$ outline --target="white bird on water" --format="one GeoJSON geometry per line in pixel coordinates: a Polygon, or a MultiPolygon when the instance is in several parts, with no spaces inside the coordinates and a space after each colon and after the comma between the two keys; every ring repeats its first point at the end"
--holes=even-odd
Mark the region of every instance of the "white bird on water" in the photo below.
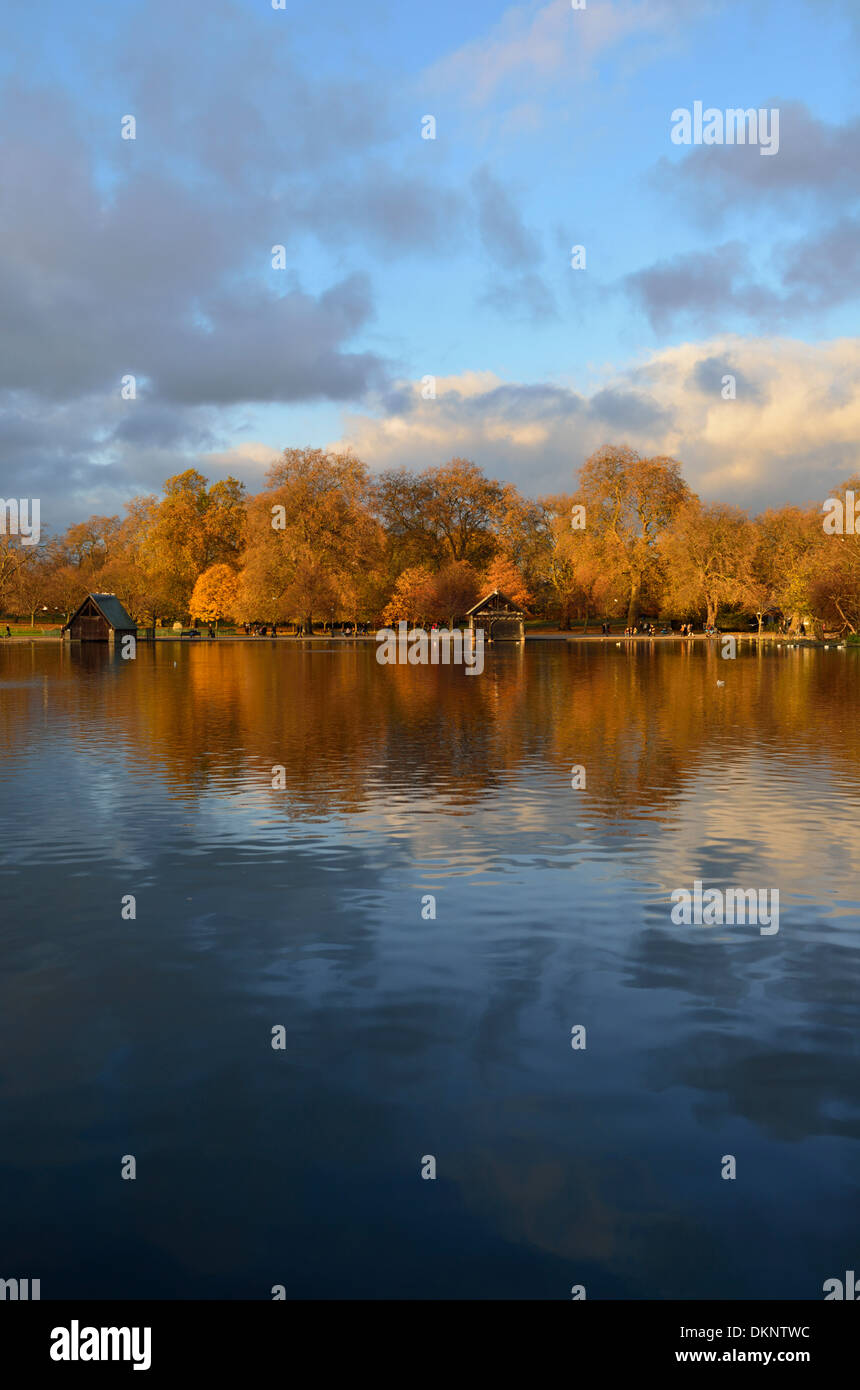
{"type": "Polygon", "coordinates": [[[721,680],[717,680],[717,687],[721,687],[725,686],[725,682],[721,680]]]}

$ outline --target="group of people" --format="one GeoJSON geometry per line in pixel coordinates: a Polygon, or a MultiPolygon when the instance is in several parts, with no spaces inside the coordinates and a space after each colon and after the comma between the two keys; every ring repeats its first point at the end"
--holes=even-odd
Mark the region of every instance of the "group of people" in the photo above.
{"type": "MultiPolygon", "coordinates": [[[[246,636],[263,637],[279,637],[278,624],[252,623],[242,623],[242,630],[246,636]]],[[[370,624],[361,622],[357,624],[346,622],[342,626],[342,632],[343,636],[360,635],[367,635],[370,631],[370,624]]],[[[303,624],[297,624],[294,636],[313,635],[306,633],[303,624]]],[[[330,628],[332,635],[334,635],[334,629],[330,628]]],[[[210,631],[210,636],[214,636],[214,633],[210,631]]]]}
{"type": "MultiPolygon", "coordinates": [[[[626,626],[623,633],[624,637],[632,637],[640,635],[647,635],[653,637],[658,636],[658,627],[652,622],[644,622],[626,626]]],[[[685,636],[692,636],[694,632],[694,624],[690,623],[681,624],[680,635],[685,636]]],[[[605,621],[601,625],[601,631],[604,636],[610,636],[612,632],[611,624],[605,621]]],[[[659,630],[659,635],[672,635],[673,630],[669,627],[664,625],[659,630]]],[[[709,635],[716,635],[716,629],[705,629],[709,635]]]]}
{"type": "MultiPolygon", "coordinates": [[[[628,636],[647,635],[653,637],[658,635],[658,629],[654,623],[644,623],[626,627],[624,631],[624,637],[628,636]]],[[[669,635],[670,630],[664,626],[660,631],[660,635],[669,635]]],[[[607,635],[610,633],[609,624],[604,624],[604,628],[607,635]]]]}

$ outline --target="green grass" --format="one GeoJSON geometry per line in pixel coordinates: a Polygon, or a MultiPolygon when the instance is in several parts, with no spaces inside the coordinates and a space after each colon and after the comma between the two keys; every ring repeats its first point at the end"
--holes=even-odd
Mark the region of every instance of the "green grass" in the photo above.
{"type": "MultiPolygon", "coordinates": [[[[31,635],[59,635],[62,631],[62,625],[45,625],[33,627],[27,625],[11,622],[7,623],[11,630],[12,636],[31,635]]],[[[6,622],[0,619],[0,635],[5,636],[6,622]]]]}

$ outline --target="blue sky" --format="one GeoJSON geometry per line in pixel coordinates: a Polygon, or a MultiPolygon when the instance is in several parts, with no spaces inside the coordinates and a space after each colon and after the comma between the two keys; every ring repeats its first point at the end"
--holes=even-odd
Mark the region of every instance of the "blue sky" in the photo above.
{"type": "Polygon", "coordinates": [[[609,441],[677,457],[700,494],[760,507],[819,497],[858,468],[860,113],[856,91],[860,12],[854,1],[588,0],[584,12],[561,0],[507,7],[484,0],[423,6],[256,0],[7,5],[9,41],[0,58],[0,287],[6,327],[0,328],[0,493],[39,497],[52,530],[92,512],[111,512],[185,466],[261,485],[267,461],[285,445],[348,445],[374,468],[429,465],[462,454],[532,494],[568,489],[588,452],[609,441]],[[704,106],[779,109],[780,151],[770,157],[749,146],[676,147],[670,140],[672,110],[704,106]],[[720,384],[728,371],[737,378],[737,399],[723,400],[720,384]],[[137,375],[137,400],[118,395],[125,373],[137,375]],[[570,269],[571,245],[586,246],[587,269],[570,269]],[[272,270],[271,247],[285,245],[287,269],[272,270]],[[124,114],[137,120],[136,140],[119,138],[124,114]],[[421,139],[422,116],[435,116],[436,140],[421,139]],[[436,399],[422,399],[420,381],[436,376],[436,399]]]}

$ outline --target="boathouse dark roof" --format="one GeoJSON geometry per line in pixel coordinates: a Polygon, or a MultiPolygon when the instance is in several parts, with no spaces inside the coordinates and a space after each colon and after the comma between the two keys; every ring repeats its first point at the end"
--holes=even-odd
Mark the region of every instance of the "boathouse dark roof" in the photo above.
{"type": "Polygon", "coordinates": [[[137,632],[137,624],[129,614],[115,594],[89,593],[75,612],[71,616],[64,629],[69,627],[87,603],[91,601],[97,608],[101,615],[113,630],[137,632]]]}
{"type": "Polygon", "coordinates": [[[507,614],[514,616],[522,616],[522,612],[506,594],[496,589],[481,599],[471,608],[467,612],[465,616],[470,617],[484,610],[498,611],[500,615],[507,614]],[[492,599],[497,601],[491,603],[492,599]]]}

